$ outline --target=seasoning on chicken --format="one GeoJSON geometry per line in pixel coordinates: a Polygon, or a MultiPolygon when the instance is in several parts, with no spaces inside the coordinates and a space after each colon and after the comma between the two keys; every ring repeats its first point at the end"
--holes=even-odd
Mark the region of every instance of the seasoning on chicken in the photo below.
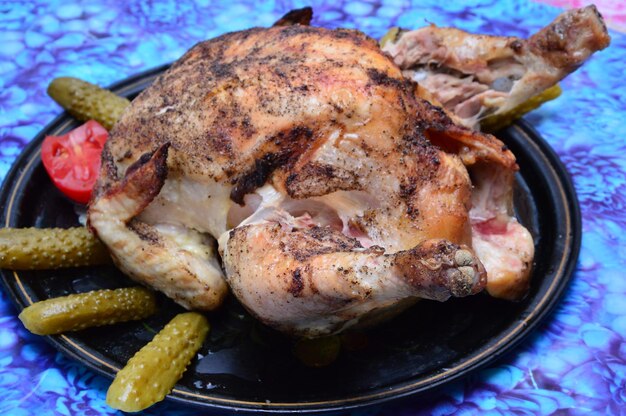
{"type": "Polygon", "coordinates": [[[526,40],[515,37],[503,37],[471,34],[455,28],[441,28],[433,25],[412,31],[399,31],[394,38],[384,42],[383,50],[391,55],[406,77],[414,80],[431,93],[436,103],[440,103],[457,121],[470,128],[477,128],[482,120],[509,114],[521,105],[550,87],[575,70],[593,53],[607,47],[610,41],[605,24],[595,6],[591,5],[586,7],[567,11],[560,15],[549,25],[526,40]]]}
{"type": "MultiPolygon", "coordinates": [[[[357,31],[324,29],[297,25],[232,33],[196,45],[133,102],[111,133],[104,152],[100,179],[89,212],[89,223],[110,250],[115,263],[132,278],[161,290],[187,308],[210,309],[217,307],[226,291],[211,238],[218,239],[227,283],[244,305],[264,322],[283,331],[310,336],[339,332],[361,320],[422,298],[441,300],[478,293],[486,285],[486,272],[471,248],[471,182],[460,157],[443,151],[428,142],[429,131],[451,123],[440,110],[415,97],[415,87],[371,39],[357,31]]],[[[455,130],[437,130],[443,139],[465,134],[490,143],[496,139],[455,126],[455,130]]],[[[514,156],[501,148],[495,152],[508,160],[514,156]]]]}

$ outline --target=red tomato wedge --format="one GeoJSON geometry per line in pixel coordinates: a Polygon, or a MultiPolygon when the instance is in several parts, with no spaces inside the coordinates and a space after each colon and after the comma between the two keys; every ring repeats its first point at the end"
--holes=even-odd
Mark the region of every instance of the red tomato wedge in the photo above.
{"type": "Polygon", "coordinates": [[[107,130],[95,121],[91,120],[62,136],[48,136],[43,140],[41,156],[44,166],[56,187],[68,197],[77,202],[85,204],[90,200],[93,188],[98,177],[101,163],[101,154],[108,135],[107,130]]]}

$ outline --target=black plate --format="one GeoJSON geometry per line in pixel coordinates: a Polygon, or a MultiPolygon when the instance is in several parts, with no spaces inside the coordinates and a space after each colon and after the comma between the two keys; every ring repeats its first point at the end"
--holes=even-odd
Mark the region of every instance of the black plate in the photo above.
{"type": "MultiPolygon", "coordinates": [[[[575,193],[567,173],[555,153],[526,122],[521,121],[498,134],[516,155],[520,166],[515,204],[519,219],[535,235],[536,255],[531,291],[525,300],[518,303],[501,301],[482,295],[440,303],[423,301],[394,320],[364,334],[365,347],[351,351],[345,347],[334,364],[318,369],[305,367],[292,356],[292,341],[255,322],[232,298],[220,312],[209,316],[214,328],[200,352],[204,357],[192,364],[169,397],[178,402],[222,409],[258,411],[315,411],[353,408],[428,391],[460,377],[501,357],[529,334],[556,305],[574,270],[580,243],[580,215],[575,193]]],[[[12,227],[65,227],[78,224],[73,207],[51,184],[40,162],[40,144],[45,135],[59,135],[78,125],[68,114],[63,114],[46,127],[24,150],[7,176],[0,195],[4,207],[2,224],[12,227]]],[[[59,350],[105,376],[112,377],[180,308],[165,298],[160,298],[161,307],[158,315],[143,322],[129,323],[46,338],[59,350]]],[[[0,271],[3,281],[19,310],[38,300],[89,290],[130,285],[130,281],[111,266],[56,271],[24,272],[0,271]]],[[[132,98],[149,85],[167,67],[162,67],[125,80],[111,87],[116,93],[132,98]]]]}

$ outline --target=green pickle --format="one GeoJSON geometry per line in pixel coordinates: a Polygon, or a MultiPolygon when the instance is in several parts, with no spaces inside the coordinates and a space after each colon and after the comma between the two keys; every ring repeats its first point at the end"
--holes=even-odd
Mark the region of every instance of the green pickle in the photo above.
{"type": "Polygon", "coordinates": [[[330,336],[310,339],[302,338],[295,343],[293,350],[294,355],[305,365],[309,367],[321,367],[329,365],[336,360],[341,349],[341,341],[339,336],[330,336]]]}
{"type": "Polygon", "coordinates": [[[156,298],[150,290],[142,287],[133,287],[111,290],[100,290],[54,298],[34,303],[26,308],[20,313],[19,318],[27,329],[31,332],[38,335],[48,335],[80,330],[91,327],[107,325],[126,321],[142,319],[156,313],[156,298]]]}
{"type": "Polygon", "coordinates": [[[50,228],[0,228],[0,268],[19,270],[38,270],[97,265],[110,263],[110,257],[107,250],[101,242],[86,227],[76,227],[68,229],[50,228]]]}
{"type": "Polygon", "coordinates": [[[399,36],[402,32],[400,28],[398,27],[391,27],[385,34],[381,39],[380,38],[379,44],[381,48],[385,46],[388,42],[394,43],[398,40],[399,36]]]}
{"type": "Polygon", "coordinates": [[[520,118],[527,113],[539,107],[544,103],[559,97],[562,91],[559,85],[555,84],[512,109],[501,114],[495,114],[487,117],[480,122],[481,130],[490,133],[494,132],[509,125],[515,120],[520,118]]]}
{"type": "Polygon", "coordinates": [[[48,93],[54,100],[71,114],[79,120],[86,121],[91,119],[95,120],[109,131],[121,116],[123,112],[130,103],[128,99],[119,96],[108,90],[102,88],[98,86],[76,78],[68,77],[61,77],[53,80],[48,87],[48,93]]]}
{"type": "Polygon", "coordinates": [[[139,350],[117,374],[107,393],[106,402],[110,407],[128,412],[135,412],[140,411],[162,400],[170,392],[202,345],[210,327],[206,318],[201,314],[194,312],[188,312],[176,316],[156,335],[152,341],[139,350]]]}

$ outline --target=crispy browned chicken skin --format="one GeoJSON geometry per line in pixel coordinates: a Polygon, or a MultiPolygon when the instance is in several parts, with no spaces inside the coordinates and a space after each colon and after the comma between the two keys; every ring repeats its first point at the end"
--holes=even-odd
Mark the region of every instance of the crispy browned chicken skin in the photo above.
{"type": "Polygon", "coordinates": [[[218,306],[226,291],[211,239],[218,240],[226,280],[236,297],[260,320],[283,331],[308,336],[337,332],[357,323],[361,319],[422,297],[439,300],[478,293],[486,285],[486,272],[473,251],[470,221],[471,182],[461,158],[491,161],[515,170],[515,157],[495,138],[455,126],[441,110],[416,97],[415,84],[403,77],[399,68],[379,49],[376,42],[357,31],[293,26],[235,32],[196,45],[134,101],[112,132],[104,150],[101,176],[89,212],[89,223],[107,245],[120,268],[135,279],[157,288],[187,308],[210,310],[218,306]],[[430,143],[429,137],[452,152],[447,153],[430,143]]]}

